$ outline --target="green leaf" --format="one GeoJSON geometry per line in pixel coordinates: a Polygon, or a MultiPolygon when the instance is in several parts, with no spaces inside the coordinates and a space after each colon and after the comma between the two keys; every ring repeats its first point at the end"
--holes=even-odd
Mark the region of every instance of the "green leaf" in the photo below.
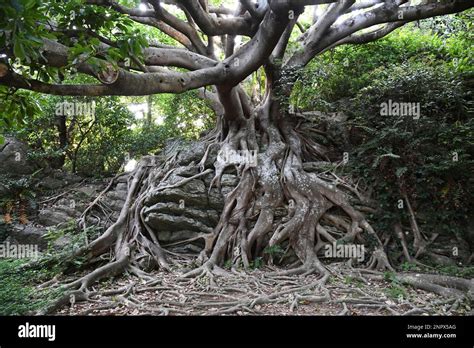
{"type": "Polygon", "coordinates": [[[14,45],[13,50],[15,57],[20,58],[18,59],[24,60],[26,57],[25,53],[24,48],[21,42],[18,38],[19,37],[15,37],[14,41],[14,45]]]}
{"type": "Polygon", "coordinates": [[[36,0],[23,0],[24,6],[26,10],[30,10],[31,9],[36,5],[36,0]]]}

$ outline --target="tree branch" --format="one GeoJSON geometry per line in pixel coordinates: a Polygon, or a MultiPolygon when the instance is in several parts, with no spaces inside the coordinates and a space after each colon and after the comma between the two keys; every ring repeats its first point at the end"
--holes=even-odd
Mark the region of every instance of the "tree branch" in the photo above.
{"type": "MultiPolygon", "coordinates": [[[[382,6],[370,11],[361,13],[354,16],[335,26],[331,26],[322,38],[315,42],[313,41],[309,42],[307,47],[304,51],[296,52],[291,58],[287,64],[287,68],[293,68],[305,66],[313,57],[334,44],[358,31],[378,24],[404,21],[405,23],[421,19],[442,15],[460,12],[473,6],[472,2],[461,0],[455,0],[445,3],[433,3],[424,5],[412,6],[398,6],[391,3],[386,3],[382,6]]],[[[399,0],[398,3],[405,2],[399,0]]]]}
{"type": "MultiPolygon", "coordinates": [[[[117,79],[114,83],[106,85],[68,85],[48,84],[32,79],[26,79],[12,72],[7,73],[5,77],[0,78],[0,84],[12,87],[27,89],[44,93],[62,95],[81,95],[88,96],[111,95],[146,95],[165,92],[170,93],[178,93],[209,85],[219,85],[221,90],[230,89],[261,66],[273,50],[289,21],[288,17],[285,12],[279,14],[269,10],[263,20],[256,35],[237,52],[228,58],[214,66],[188,72],[169,71],[152,72],[140,74],[131,73],[123,69],[119,69],[117,79]]],[[[54,42],[57,55],[55,64],[67,65],[67,47],[54,42]]],[[[79,67],[79,71],[95,76],[87,64],[81,63],[85,65],[79,67]]]]}
{"type": "Polygon", "coordinates": [[[177,2],[187,10],[201,30],[208,36],[231,35],[241,35],[252,36],[255,32],[257,28],[255,21],[252,20],[251,16],[238,16],[226,18],[212,16],[204,10],[199,2],[186,0],[177,0],[177,2]]]}

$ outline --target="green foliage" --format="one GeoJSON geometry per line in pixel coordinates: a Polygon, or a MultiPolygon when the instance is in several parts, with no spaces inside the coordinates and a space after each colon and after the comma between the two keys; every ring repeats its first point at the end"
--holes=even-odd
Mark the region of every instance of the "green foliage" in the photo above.
{"type": "Polygon", "coordinates": [[[389,288],[387,288],[385,292],[387,295],[389,297],[395,300],[399,300],[405,298],[407,298],[407,293],[405,288],[399,285],[392,284],[389,288]]]}
{"type": "Polygon", "coordinates": [[[96,110],[95,120],[90,132],[86,134],[85,139],[81,145],[80,151],[77,152],[77,171],[83,175],[97,175],[112,174],[118,171],[124,160],[124,154],[128,151],[129,141],[133,134],[130,128],[134,121],[132,115],[125,105],[121,104],[116,97],[98,98],[96,110]]]}
{"type": "Polygon", "coordinates": [[[389,282],[390,282],[390,287],[385,290],[386,295],[389,297],[396,300],[407,298],[407,293],[405,288],[396,276],[396,274],[392,272],[385,272],[384,275],[384,279],[389,282]]]}
{"type": "Polygon", "coordinates": [[[41,38],[51,38],[52,36],[45,26],[48,19],[44,2],[37,0],[12,0],[7,2],[3,2],[0,8],[0,28],[3,28],[0,32],[0,47],[10,47],[13,52],[15,59],[11,59],[11,64],[19,65],[20,60],[30,64],[36,61],[41,57],[40,48],[42,43],[41,38]]]}
{"type": "Polygon", "coordinates": [[[425,272],[436,273],[449,276],[460,277],[470,279],[474,279],[474,266],[466,266],[462,267],[455,265],[448,265],[450,266],[442,265],[433,265],[429,267],[424,267],[413,263],[405,262],[401,264],[401,269],[405,272],[425,272]]]}
{"type": "Polygon", "coordinates": [[[254,260],[250,261],[250,268],[253,269],[258,269],[264,266],[264,262],[262,257],[256,257],[254,260]]]}
{"type": "MultiPolygon", "coordinates": [[[[404,63],[409,65],[416,62],[426,66],[446,66],[452,71],[459,73],[465,73],[472,72],[473,50],[472,30],[467,32],[459,26],[448,35],[442,36],[433,32],[410,25],[396,31],[383,39],[362,45],[344,45],[323,54],[309,64],[300,80],[296,83],[292,96],[292,103],[297,109],[320,110],[335,110],[339,108],[338,102],[342,99],[355,97],[361,89],[372,84],[374,71],[383,71],[391,66],[404,63]]],[[[466,21],[465,26],[472,27],[472,20],[466,21]]]]}
{"type": "MultiPolygon", "coordinates": [[[[33,187],[34,183],[33,182],[34,176],[37,172],[31,175],[18,178],[5,174],[0,174],[0,181],[3,192],[0,198],[0,213],[4,214],[8,214],[9,218],[8,219],[12,218],[12,213],[15,215],[13,219],[19,219],[23,223],[22,219],[27,217],[25,216],[21,217],[20,215],[25,213],[24,209],[29,206],[34,205],[34,201],[36,194],[33,187]]],[[[3,240],[0,232],[0,241],[3,240]]],[[[2,223],[5,218],[4,216],[2,223]]]]}
{"type": "Polygon", "coordinates": [[[445,68],[435,68],[415,63],[392,66],[382,71],[373,71],[371,85],[361,90],[346,111],[350,116],[349,126],[353,135],[350,160],[346,170],[373,183],[376,190],[376,198],[382,203],[382,209],[375,219],[379,224],[379,228],[390,230],[396,220],[406,220],[406,211],[397,207],[404,191],[419,213],[417,217],[424,229],[442,233],[453,233],[463,229],[463,224],[467,223],[472,209],[472,195],[473,189],[469,173],[474,164],[474,121],[467,114],[470,91],[461,79],[445,68]],[[380,116],[381,105],[391,100],[397,102],[420,103],[420,118],[405,116],[380,116]]]}
{"type": "Polygon", "coordinates": [[[443,233],[452,236],[457,233],[466,233],[466,226],[472,215],[474,187],[470,175],[474,166],[474,121],[470,115],[472,111],[472,32],[464,30],[472,27],[472,10],[460,18],[456,15],[442,18],[446,25],[442,31],[433,32],[434,23],[421,21],[420,26],[412,25],[400,29],[383,39],[363,45],[344,45],[325,53],[310,64],[295,87],[291,101],[296,109],[316,109],[326,111],[342,111],[348,116],[347,131],[350,137],[348,143],[339,144],[339,151],[349,153],[349,161],[342,171],[362,179],[364,183],[372,188],[380,209],[370,217],[378,231],[393,231],[393,224],[398,221],[409,226],[406,208],[397,207],[405,192],[417,214],[417,221],[423,231],[443,233]],[[420,104],[420,118],[405,116],[381,116],[381,105],[390,102],[420,104]]]}
{"type": "Polygon", "coordinates": [[[442,266],[438,265],[436,266],[435,267],[436,271],[441,274],[451,276],[460,277],[468,279],[474,279],[474,266],[459,267],[454,265],[450,266],[442,266]]]}
{"type": "Polygon", "coordinates": [[[172,94],[160,95],[157,105],[164,118],[163,126],[167,128],[171,134],[188,139],[197,139],[200,133],[213,127],[215,123],[215,119],[213,116],[213,112],[207,101],[199,98],[196,91],[191,91],[180,94],[172,94]]]}
{"type": "MultiPolygon", "coordinates": [[[[42,96],[41,101],[41,112],[35,113],[22,113],[29,116],[23,118],[23,123],[21,127],[9,127],[7,132],[16,136],[27,143],[33,151],[28,156],[39,163],[46,162],[53,164],[63,158],[65,162],[65,169],[73,170],[87,176],[111,174],[116,172],[123,163],[129,140],[132,136],[133,132],[130,128],[134,120],[132,114],[120,101],[118,97],[105,97],[96,99],[48,96],[42,96]],[[64,103],[95,103],[95,114],[69,115],[65,116],[65,129],[66,145],[61,147],[59,128],[60,116],[56,112],[59,104],[64,103]]],[[[34,100],[34,96],[29,96],[29,100],[34,100]]]]}
{"type": "Polygon", "coordinates": [[[83,258],[81,257],[70,260],[68,256],[72,255],[76,250],[84,246],[87,241],[93,240],[99,236],[102,231],[100,227],[91,226],[84,230],[77,227],[77,222],[73,219],[63,225],[50,228],[48,230],[44,237],[48,243],[48,247],[44,252],[41,259],[39,260],[39,264],[42,264],[51,262],[60,268],[64,269],[72,265],[79,268],[82,264],[83,258]],[[67,244],[59,249],[54,246],[55,242],[62,238],[67,238],[67,244]]]}
{"type": "Polygon", "coordinates": [[[231,269],[232,265],[232,260],[228,259],[224,262],[224,268],[227,269],[231,269]]]}
{"type": "Polygon", "coordinates": [[[115,66],[119,63],[125,63],[126,59],[131,66],[143,61],[143,48],[148,47],[149,33],[140,26],[136,26],[132,20],[127,16],[101,6],[85,6],[84,0],[71,0],[66,2],[54,0],[11,0],[3,2],[0,8],[0,45],[8,54],[7,62],[11,68],[25,77],[36,78],[43,82],[58,81],[67,75],[71,76],[76,74],[78,64],[85,62],[89,63],[97,72],[104,68],[104,63],[95,58],[96,55],[102,56],[109,63],[115,66]],[[69,53],[69,65],[58,68],[45,67],[42,63],[45,59],[42,55],[41,47],[44,39],[53,39],[72,47],[69,53]],[[104,48],[97,35],[106,40],[115,42],[114,47],[104,48]],[[51,23],[55,23],[60,30],[50,30],[51,23]]]}
{"type": "Polygon", "coordinates": [[[357,287],[363,287],[364,283],[363,281],[357,278],[350,276],[344,276],[344,278],[343,280],[346,285],[354,285],[357,287]]]}
{"type": "Polygon", "coordinates": [[[43,307],[61,295],[63,290],[38,290],[36,286],[53,278],[59,270],[55,268],[24,268],[26,260],[0,259],[0,278],[2,281],[2,286],[0,286],[0,315],[25,315],[33,312],[43,307]]]}
{"type": "Polygon", "coordinates": [[[263,252],[268,255],[272,257],[282,257],[285,251],[278,245],[275,245],[270,247],[265,248],[263,252]]]}
{"type": "Polygon", "coordinates": [[[24,176],[20,178],[14,178],[4,174],[0,174],[0,180],[2,183],[3,188],[7,193],[0,198],[0,203],[4,200],[29,200],[35,198],[35,193],[32,186],[33,185],[32,180],[33,176],[24,176]]]}
{"type": "MultiPolygon", "coordinates": [[[[206,101],[199,99],[195,90],[177,95],[171,94],[163,94],[152,96],[151,103],[152,109],[152,118],[148,124],[148,120],[144,120],[142,124],[134,128],[128,142],[128,146],[127,150],[131,158],[135,158],[149,154],[154,154],[164,147],[167,140],[173,138],[180,138],[188,140],[199,138],[200,134],[212,128],[215,123],[215,118],[212,110],[206,101]]],[[[151,102],[142,98],[136,98],[133,102],[138,103],[151,102]]]]}
{"type": "MultiPolygon", "coordinates": [[[[42,109],[40,101],[45,98],[41,97],[37,98],[32,98],[32,93],[28,91],[16,91],[8,89],[4,86],[0,86],[0,134],[5,133],[9,130],[19,129],[25,125],[27,117],[35,117],[41,113],[42,109]]],[[[3,136],[0,140],[1,145],[4,141],[3,136]]]]}
{"type": "Polygon", "coordinates": [[[419,268],[415,263],[405,262],[400,265],[402,270],[405,272],[414,271],[418,270],[419,268]]]}
{"type": "MultiPolygon", "coordinates": [[[[28,157],[40,164],[48,163],[55,168],[59,167],[87,176],[101,176],[115,174],[124,163],[126,158],[137,158],[144,155],[155,153],[163,147],[167,139],[177,137],[188,139],[197,139],[201,133],[214,127],[213,111],[208,104],[197,96],[195,91],[176,95],[166,94],[148,97],[123,98],[113,97],[90,98],[86,97],[64,97],[41,95],[30,92],[18,91],[14,93],[4,90],[4,103],[0,103],[0,125],[2,125],[2,133],[14,135],[28,144],[32,150],[28,157]],[[95,103],[95,115],[66,115],[64,136],[67,144],[61,144],[61,135],[59,126],[61,119],[56,110],[61,103],[95,103]],[[137,119],[127,107],[132,104],[149,104],[152,110],[152,119],[137,119]]],[[[88,83],[88,79],[81,77],[68,80],[72,83],[88,83]]]]}

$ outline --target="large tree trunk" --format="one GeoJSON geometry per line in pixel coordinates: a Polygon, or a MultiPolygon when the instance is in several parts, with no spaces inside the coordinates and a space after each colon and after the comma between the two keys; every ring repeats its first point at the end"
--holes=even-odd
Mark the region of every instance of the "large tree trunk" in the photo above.
{"type": "MultiPolygon", "coordinates": [[[[130,177],[127,197],[118,220],[100,237],[76,252],[74,256],[85,256],[92,261],[113,249],[113,257],[109,262],[68,285],[77,299],[87,299],[87,290],[95,281],[127,271],[147,281],[154,281],[147,272],[151,267],[173,272],[179,259],[166,257],[168,252],[159,243],[160,232],[149,226],[145,214],[150,199],[156,192],[179,187],[199,177],[214,174],[210,186],[219,188],[224,170],[236,166],[240,181],[225,197],[222,213],[212,233],[201,233],[198,238],[204,239],[204,248],[193,262],[197,267],[186,271],[181,275],[185,278],[207,276],[213,285],[215,275],[224,276],[229,274],[222,265],[231,266],[233,272],[242,267],[249,268],[252,261],[263,257],[270,259],[265,251],[277,245],[294,256],[275,276],[316,273],[321,276],[317,284],[324,285],[330,274],[320,257],[324,255],[325,246],[335,243],[365,244],[367,252],[363,265],[371,274],[383,270],[394,271],[384,250],[382,241],[362,214],[350,203],[357,202],[361,207],[367,203],[359,192],[335,175],[305,171],[309,162],[328,161],[324,147],[316,143],[307,131],[282,105],[281,93],[275,93],[275,87],[269,83],[262,103],[252,109],[238,87],[230,89],[218,88],[219,96],[225,112],[217,123],[218,127],[201,140],[207,149],[200,163],[183,164],[189,168],[201,168],[199,173],[172,184],[166,181],[172,173],[184,165],[177,160],[177,152],[171,151],[165,160],[157,164],[154,157],[144,157],[130,177]],[[257,163],[221,160],[228,153],[241,150],[258,152],[257,163]],[[206,165],[212,147],[220,150],[212,169],[206,165]],[[275,213],[284,210],[283,214],[275,213]]],[[[416,283],[412,278],[401,276],[400,281],[414,286],[432,290],[441,294],[463,295],[447,289],[443,279],[418,277],[416,283]]],[[[81,225],[85,228],[86,214],[100,198],[99,196],[86,210],[81,219],[81,225]]],[[[465,282],[467,291],[474,291],[472,282],[465,282]]],[[[62,298],[55,305],[61,305],[68,299],[62,298]]]]}
{"type": "MultiPolygon", "coordinates": [[[[349,195],[338,187],[334,179],[322,178],[315,173],[307,173],[303,167],[304,162],[327,160],[323,147],[314,142],[287,113],[280,94],[277,99],[274,85],[269,81],[266,94],[260,104],[253,109],[239,87],[229,88],[219,86],[217,90],[224,112],[217,128],[203,139],[208,149],[217,146],[220,151],[213,169],[203,170],[209,151],[205,153],[200,163],[201,173],[192,178],[215,172],[210,186],[220,188],[221,177],[227,168],[235,165],[240,178],[238,185],[226,196],[223,210],[218,223],[211,234],[201,235],[206,244],[197,260],[201,266],[184,274],[189,277],[207,274],[222,273],[220,267],[229,260],[234,268],[241,266],[249,267],[251,261],[262,256],[265,248],[283,245],[297,256],[300,266],[286,271],[285,273],[307,273],[316,272],[326,277],[327,272],[318,257],[325,245],[341,240],[345,242],[362,242],[369,239],[376,242],[369,265],[384,269],[391,269],[380,240],[362,214],[353,208],[349,202],[349,195]],[[222,160],[226,155],[240,151],[253,151],[258,153],[256,164],[234,160],[222,160]],[[274,213],[278,209],[284,209],[286,216],[277,218],[274,213]],[[323,218],[326,224],[334,224],[334,230],[328,230],[322,225],[323,218]]],[[[141,266],[153,264],[164,269],[170,269],[164,251],[158,241],[160,231],[154,231],[144,220],[144,206],[154,191],[167,189],[171,186],[163,184],[169,175],[178,166],[175,154],[158,166],[152,166],[145,158],[132,175],[127,199],[119,219],[99,238],[77,253],[96,257],[114,246],[116,258],[113,262],[70,285],[84,289],[99,278],[109,276],[127,268],[137,274],[142,274],[141,266]]]]}
{"type": "MultiPolygon", "coordinates": [[[[267,246],[271,247],[286,241],[301,262],[301,267],[287,272],[292,273],[316,271],[325,274],[325,270],[318,258],[317,254],[325,244],[341,239],[347,242],[353,242],[357,239],[362,240],[361,235],[364,231],[376,241],[376,246],[370,263],[378,268],[391,268],[383,250],[381,241],[364,217],[349,204],[348,196],[333,183],[321,179],[314,173],[307,173],[302,166],[304,162],[320,161],[326,159],[323,147],[315,143],[296,127],[299,126],[288,117],[287,112],[283,107],[281,89],[269,83],[264,101],[247,117],[244,107],[239,108],[239,103],[244,104],[235,89],[227,93],[220,93],[222,103],[226,111],[226,116],[229,129],[221,145],[221,151],[225,152],[254,150],[258,152],[258,162],[256,168],[241,162],[239,170],[241,174],[240,183],[227,197],[221,218],[203,252],[202,259],[206,259],[204,266],[207,271],[227,260],[231,260],[235,266],[242,264],[247,267],[251,259],[261,255],[263,249],[267,246]],[[325,215],[345,227],[345,236],[339,238],[323,228],[320,223],[325,215]],[[284,207],[288,216],[279,220],[275,219],[275,210],[284,207]],[[337,207],[346,216],[338,217],[327,211],[337,207]],[[250,224],[249,218],[257,216],[255,224],[250,224]]],[[[216,162],[214,184],[220,186],[220,177],[229,164],[224,162],[216,162]]],[[[199,273],[200,268],[187,274],[192,275],[199,273]]]]}
{"type": "MultiPolygon", "coordinates": [[[[217,147],[223,156],[234,151],[254,151],[258,153],[257,164],[216,161],[214,168],[205,167],[208,150],[199,164],[201,172],[178,183],[169,184],[166,179],[181,166],[195,167],[194,163],[185,164],[178,162],[176,152],[157,165],[152,158],[144,158],[130,177],[127,198],[118,220],[97,239],[74,253],[73,257],[86,256],[90,264],[95,263],[99,257],[113,249],[111,261],[69,285],[73,289],[85,290],[96,280],[127,270],[143,278],[149,277],[143,271],[151,265],[168,270],[173,260],[165,258],[166,251],[159,245],[159,233],[148,225],[144,216],[147,201],[155,192],[184,184],[194,178],[214,173],[210,187],[219,187],[223,173],[229,166],[237,167],[240,182],[226,195],[222,213],[212,233],[200,236],[205,240],[205,246],[198,259],[200,266],[186,273],[187,277],[221,273],[220,265],[230,260],[234,267],[241,265],[246,267],[267,248],[282,245],[297,256],[297,262],[284,273],[319,273],[325,281],[328,272],[320,259],[322,248],[337,241],[370,245],[370,255],[366,264],[369,268],[392,269],[383,248],[383,243],[353,202],[364,199],[355,188],[329,171],[309,172],[304,168],[310,163],[329,160],[325,150],[311,135],[311,129],[302,127],[300,121],[288,114],[288,100],[299,69],[305,67],[316,55],[343,44],[368,42],[383,37],[395,29],[411,21],[462,11],[473,6],[467,2],[459,0],[445,3],[410,5],[404,0],[362,4],[353,0],[343,1],[328,0],[310,1],[285,0],[281,1],[259,1],[256,9],[246,0],[229,16],[217,17],[203,2],[177,1],[186,16],[186,22],[162,8],[159,1],[148,1],[147,13],[128,6],[111,6],[108,1],[89,1],[86,5],[101,6],[114,10],[139,23],[153,26],[183,45],[186,49],[156,46],[144,47],[131,66],[107,63],[99,52],[86,52],[93,60],[76,62],[72,68],[69,60],[73,50],[71,37],[49,23],[42,23],[55,32],[58,40],[43,38],[41,62],[51,67],[69,69],[98,78],[101,84],[52,84],[33,77],[21,76],[4,64],[0,68],[0,85],[59,95],[101,96],[112,95],[144,96],[159,93],[179,93],[216,85],[217,103],[223,111],[218,117],[216,129],[202,139],[208,149],[217,147]],[[236,85],[264,66],[267,80],[266,93],[259,105],[253,106],[241,86],[236,85]],[[285,52],[295,26],[306,5],[330,4],[316,10],[314,20],[301,36],[299,48],[292,52],[285,52]],[[234,37],[243,35],[249,38],[239,49],[235,47],[234,37]],[[279,63],[290,70],[289,76],[282,76],[279,63]],[[285,216],[276,215],[277,210],[283,210],[285,216]],[[218,59],[222,51],[226,59],[218,59]]],[[[98,201],[100,196],[86,209],[79,223],[85,228],[87,214],[98,201]]],[[[104,47],[118,45],[120,41],[112,44],[98,35],[104,47]]],[[[80,140],[72,157],[74,172],[80,140]]],[[[91,124],[82,137],[93,128],[91,124]]],[[[87,33],[96,39],[97,33],[87,33]]],[[[407,278],[412,284],[418,283],[407,278]]],[[[416,229],[416,221],[411,225],[416,229]]]]}
{"type": "Polygon", "coordinates": [[[57,127],[58,134],[59,146],[58,150],[61,150],[61,154],[53,159],[51,163],[52,168],[57,169],[62,168],[64,165],[66,157],[66,152],[68,145],[68,131],[66,121],[66,115],[60,115],[56,117],[57,121],[56,127],[57,127]]]}

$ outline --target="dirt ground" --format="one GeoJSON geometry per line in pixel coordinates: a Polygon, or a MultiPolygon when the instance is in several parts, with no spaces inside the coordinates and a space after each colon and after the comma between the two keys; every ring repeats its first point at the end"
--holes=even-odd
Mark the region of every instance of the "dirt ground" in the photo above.
{"type": "Polygon", "coordinates": [[[178,272],[157,272],[152,274],[149,281],[137,280],[136,276],[128,275],[101,283],[91,290],[89,301],[76,303],[73,298],[68,306],[64,306],[53,314],[60,315],[284,315],[320,315],[325,316],[346,315],[350,316],[371,315],[472,315],[469,302],[452,299],[447,299],[432,293],[399,284],[394,280],[374,280],[362,274],[345,275],[343,264],[334,264],[329,268],[331,275],[329,279],[323,286],[316,275],[298,276],[284,276],[272,275],[276,269],[260,269],[245,273],[236,271],[229,275],[211,279],[204,277],[193,279],[183,279],[178,272]]]}

